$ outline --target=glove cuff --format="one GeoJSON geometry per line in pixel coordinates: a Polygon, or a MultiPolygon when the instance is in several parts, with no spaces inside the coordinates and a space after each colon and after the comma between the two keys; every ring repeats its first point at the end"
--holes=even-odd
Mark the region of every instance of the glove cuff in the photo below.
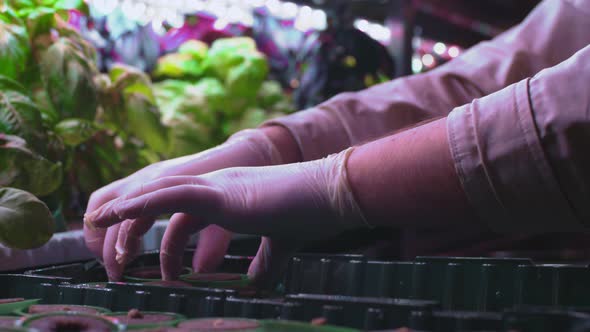
{"type": "Polygon", "coordinates": [[[272,141],[265,133],[258,129],[246,129],[238,132],[229,137],[226,143],[230,144],[237,143],[247,143],[253,152],[261,154],[261,157],[264,158],[264,163],[267,165],[279,165],[284,163],[280,152],[272,141]]]}
{"type": "Polygon", "coordinates": [[[347,163],[350,156],[355,148],[351,147],[337,154],[326,157],[333,160],[328,164],[332,164],[331,169],[333,179],[328,187],[328,198],[333,211],[337,212],[339,218],[352,227],[357,227],[361,225],[366,227],[373,228],[372,224],[369,224],[356,200],[352,191],[348,177],[347,168],[347,163]]]}

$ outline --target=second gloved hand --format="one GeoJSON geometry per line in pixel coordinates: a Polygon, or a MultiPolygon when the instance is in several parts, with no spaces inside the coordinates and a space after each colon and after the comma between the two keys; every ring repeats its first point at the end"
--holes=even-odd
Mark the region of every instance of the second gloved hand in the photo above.
{"type": "MultiPolygon", "coordinates": [[[[106,203],[130,192],[135,192],[142,187],[145,183],[172,176],[193,176],[203,174],[230,167],[257,166],[264,166],[282,163],[281,155],[272,142],[263,131],[258,129],[241,131],[233,136],[225,143],[212,149],[196,154],[164,161],[156,163],[144,168],[125,178],[110,184],[94,192],[90,198],[87,213],[92,213],[106,203]]],[[[107,229],[90,229],[85,225],[84,230],[86,245],[103,261],[110,281],[119,281],[122,277],[125,266],[140,251],[140,239],[150,228],[156,218],[146,217],[141,220],[129,219],[107,229]]],[[[231,237],[231,233],[214,225],[200,232],[204,240],[199,242],[193,260],[193,268],[199,272],[207,272],[215,270],[222,261],[231,237]]],[[[176,213],[171,220],[188,220],[190,216],[176,213]]]]}
{"type": "Polygon", "coordinates": [[[276,166],[230,168],[198,176],[175,176],[165,177],[146,183],[138,189],[105,204],[84,218],[89,227],[107,228],[127,219],[146,220],[161,214],[180,212],[193,217],[172,219],[166,231],[161,247],[162,267],[165,278],[176,278],[181,270],[181,257],[190,235],[213,223],[231,231],[246,234],[264,235],[259,251],[249,270],[249,276],[262,283],[275,281],[284,267],[288,257],[305,242],[335,235],[345,230],[366,226],[366,222],[353,196],[347,177],[346,162],[353,149],[349,149],[317,161],[276,166]]]}

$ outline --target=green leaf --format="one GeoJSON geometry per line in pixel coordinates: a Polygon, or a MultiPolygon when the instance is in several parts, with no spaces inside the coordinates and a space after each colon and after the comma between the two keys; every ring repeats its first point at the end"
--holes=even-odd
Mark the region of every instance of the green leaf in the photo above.
{"type": "Polygon", "coordinates": [[[223,129],[225,135],[229,136],[239,131],[244,129],[255,128],[261,124],[268,119],[268,115],[263,109],[255,108],[251,108],[246,110],[242,116],[238,119],[227,123],[223,129]]]}
{"type": "Polygon", "coordinates": [[[45,145],[44,139],[45,137],[42,125],[41,114],[36,105],[26,96],[18,92],[9,90],[2,90],[0,93],[0,133],[21,136],[31,144],[35,148],[40,148],[45,145]]]}
{"type": "Polygon", "coordinates": [[[138,93],[130,93],[125,96],[125,102],[128,121],[128,131],[141,140],[154,151],[163,153],[166,152],[168,142],[167,131],[160,121],[160,116],[158,108],[145,97],[145,95],[138,93]]]}
{"type": "Polygon", "coordinates": [[[0,134],[0,186],[8,186],[26,190],[36,195],[41,196],[47,195],[56,190],[62,182],[62,170],[61,163],[54,163],[48,160],[29,149],[25,141],[21,138],[16,136],[0,134]]]}
{"type": "Polygon", "coordinates": [[[30,7],[25,7],[17,11],[18,16],[27,20],[30,19],[37,19],[44,16],[48,15],[52,15],[56,13],[56,11],[54,8],[46,6],[34,6],[30,7]]]}
{"type": "Polygon", "coordinates": [[[32,194],[28,192],[14,188],[0,188],[0,242],[10,247],[20,249],[30,249],[39,247],[46,243],[51,237],[54,231],[54,223],[50,212],[46,205],[32,194]]]}
{"type": "Polygon", "coordinates": [[[152,87],[158,103],[163,100],[169,101],[183,95],[185,90],[187,86],[192,84],[190,82],[179,80],[168,79],[157,83],[154,83],[152,87]]]}
{"type": "Polygon", "coordinates": [[[41,113],[42,119],[43,124],[48,128],[53,128],[59,120],[59,114],[55,110],[52,105],[48,95],[44,88],[36,88],[33,92],[32,98],[37,105],[41,113]]]}
{"type": "Polygon", "coordinates": [[[207,103],[210,108],[217,110],[223,110],[227,103],[229,97],[225,88],[222,83],[218,80],[214,78],[204,78],[197,82],[195,85],[189,86],[185,89],[185,93],[190,90],[198,91],[203,94],[207,103]]]}
{"type": "Polygon", "coordinates": [[[268,109],[280,101],[284,98],[283,90],[279,82],[275,81],[266,81],[262,83],[262,84],[258,92],[257,98],[259,102],[259,106],[264,109],[268,109]]]}
{"type": "Polygon", "coordinates": [[[127,65],[121,64],[116,64],[112,66],[113,67],[109,70],[108,77],[109,77],[111,82],[115,82],[116,81],[123,75],[131,71],[133,71],[133,67],[127,65]]]}
{"type": "Polygon", "coordinates": [[[98,92],[93,77],[95,72],[91,61],[86,58],[70,40],[63,38],[59,38],[43,55],[41,61],[41,74],[45,88],[55,110],[60,114],[61,118],[75,118],[94,119],[98,104],[98,92]]]}
{"type": "Polygon", "coordinates": [[[35,150],[40,153],[47,159],[54,162],[61,162],[64,166],[64,170],[66,165],[68,156],[67,152],[68,152],[64,142],[62,138],[53,131],[46,131],[45,140],[45,145],[43,150],[35,150]]]}
{"type": "Polygon", "coordinates": [[[142,71],[134,67],[120,64],[116,64],[109,72],[109,79],[113,82],[111,89],[115,91],[122,92],[123,95],[134,93],[140,93],[152,103],[155,104],[156,100],[151,87],[151,78],[142,71]]]}
{"type": "Polygon", "coordinates": [[[225,82],[229,94],[232,95],[248,98],[255,97],[262,83],[265,79],[269,70],[267,61],[263,54],[259,53],[254,53],[243,57],[243,63],[228,70],[225,82]]]}
{"type": "Polygon", "coordinates": [[[30,8],[27,8],[17,11],[18,16],[25,20],[27,29],[30,35],[31,39],[35,39],[38,35],[46,34],[50,32],[51,28],[55,26],[55,14],[57,13],[55,9],[50,7],[34,7],[30,8]]]}
{"type": "Polygon", "coordinates": [[[2,6],[4,7],[0,7],[0,21],[7,23],[16,25],[21,26],[24,24],[23,22],[18,15],[18,13],[12,8],[16,8],[17,7],[2,6]]]}
{"type": "Polygon", "coordinates": [[[123,92],[124,92],[125,96],[133,94],[139,94],[143,96],[145,98],[152,104],[156,104],[156,99],[152,89],[150,85],[148,85],[141,83],[137,83],[129,86],[125,88],[123,92]]]}
{"type": "Polygon", "coordinates": [[[99,129],[93,122],[87,120],[81,119],[66,119],[58,123],[55,128],[55,132],[61,137],[63,141],[66,145],[75,147],[85,142],[97,133],[99,129]]]}
{"type": "Polygon", "coordinates": [[[83,0],[57,0],[53,6],[54,8],[59,9],[63,9],[67,10],[76,9],[82,11],[82,12],[87,14],[88,12],[88,7],[85,1],[83,0]]]}
{"type": "Polygon", "coordinates": [[[12,79],[16,79],[25,71],[28,59],[30,53],[29,36],[24,26],[18,24],[17,18],[13,16],[8,12],[3,12],[0,16],[0,75],[2,75],[12,79]]]}
{"type": "Polygon", "coordinates": [[[0,91],[14,91],[22,94],[26,94],[25,88],[18,82],[14,80],[4,76],[0,76],[0,91]]]}
{"type": "Polygon", "coordinates": [[[296,110],[294,106],[293,102],[286,97],[285,97],[273,105],[268,109],[266,109],[268,112],[278,114],[287,114],[295,112],[296,110]]]}
{"type": "Polygon", "coordinates": [[[10,0],[6,2],[9,4],[8,5],[12,7],[12,8],[19,9],[32,7],[36,6],[36,4],[34,0],[10,0]]]}
{"type": "Polygon", "coordinates": [[[109,72],[109,77],[112,82],[129,82],[122,87],[124,87],[127,85],[135,83],[139,81],[148,84],[151,82],[149,76],[139,69],[135,67],[119,63],[114,65],[109,72]]]}
{"type": "Polygon", "coordinates": [[[59,16],[55,16],[55,23],[54,30],[58,32],[60,37],[68,39],[83,55],[89,63],[93,65],[97,58],[96,50],[93,45],[89,42],[81,35],[79,31],[74,28],[67,22],[67,18],[63,18],[59,16]]]}
{"type": "Polygon", "coordinates": [[[181,45],[178,50],[178,54],[187,54],[192,56],[192,58],[200,62],[204,60],[207,56],[208,48],[207,44],[201,41],[195,40],[189,40],[181,45]]]}
{"type": "Polygon", "coordinates": [[[225,81],[229,70],[243,62],[243,57],[253,52],[257,52],[254,40],[248,37],[238,37],[236,38],[225,38],[217,39],[212,45],[208,53],[207,60],[206,58],[207,63],[221,80],[225,81]]]}
{"type": "Polygon", "coordinates": [[[212,138],[212,129],[196,122],[188,115],[176,113],[171,117],[163,119],[164,123],[170,129],[170,143],[166,157],[171,158],[197,153],[214,145],[212,138]]]}
{"type": "MultiPolygon", "coordinates": [[[[150,118],[145,121],[150,122],[154,112],[159,118],[159,112],[156,106],[156,98],[152,89],[151,79],[142,71],[134,67],[120,64],[117,64],[111,68],[107,76],[101,74],[97,80],[101,96],[102,107],[104,111],[103,116],[104,120],[116,129],[120,133],[134,130],[129,122],[129,109],[137,113],[137,100],[140,96],[147,109],[145,114],[150,118]],[[136,103],[130,107],[130,101],[136,103]]],[[[155,147],[161,145],[152,141],[155,147]]],[[[158,138],[160,132],[153,134],[158,138]]],[[[149,135],[146,133],[141,133],[141,135],[149,135]]],[[[140,120],[134,119],[134,123],[140,120]]]]}
{"type": "Polygon", "coordinates": [[[171,53],[159,58],[155,70],[154,68],[153,76],[159,78],[196,78],[202,76],[204,67],[190,54],[171,53]]]}
{"type": "Polygon", "coordinates": [[[57,0],[37,0],[38,4],[44,6],[53,7],[57,0]]]}

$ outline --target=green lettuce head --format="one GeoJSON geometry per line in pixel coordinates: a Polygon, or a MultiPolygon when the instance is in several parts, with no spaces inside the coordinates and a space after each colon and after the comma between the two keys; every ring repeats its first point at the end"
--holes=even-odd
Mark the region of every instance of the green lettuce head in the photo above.
{"type": "Polygon", "coordinates": [[[96,70],[92,61],[86,58],[83,53],[76,44],[65,38],[60,38],[43,53],[41,61],[41,75],[44,85],[54,109],[58,112],[61,118],[80,118],[93,120],[96,114],[98,103],[98,90],[95,84],[94,77],[96,70]]]}
{"type": "Polygon", "coordinates": [[[220,81],[214,78],[203,78],[194,85],[188,86],[185,90],[185,96],[197,97],[202,95],[206,103],[205,107],[215,111],[224,111],[228,106],[228,101],[229,97],[226,90],[220,81]]]}
{"type": "Polygon", "coordinates": [[[237,119],[230,121],[226,122],[223,129],[224,135],[229,136],[239,131],[244,129],[255,128],[264,122],[268,117],[266,113],[263,109],[257,108],[249,108],[237,119]]]}
{"type": "Polygon", "coordinates": [[[170,119],[174,118],[176,114],[183,114],[188,116],[195,122],[210,127],[215,125],[217,121],[216,110],[224,107],[224,104],[227,100],[225,90],[222,84],[217,80],[213,78],[207,78],[200,80],[197,84],[176,80],[166,80],[154,85],[155,94],[157,98],[158,104],[165,119],[170,119]]]}
{"type": "Polygon", "coordinates": [[[254,40],[248,37],[239,37],[235,38],[224,38],[216,40],[209,51],[206,63],[208,68],[222,81],[224,82],[229,94],[234,96],[250,98],[255,97],[257,92],[267,75],[269,70],[267,61],[264,55],[257,50],[254,40]]]}
{"type": "Polygon", "coordinates": [[[258,92],[258,96],[257,97],[259,106],[264,109],[268,109],[283,99],[284,95],[283,90],[279,82],[275,81],[266,81],[262,83],[262,84],[258,92]]]}
{"type": "Polygon", "coordinates": [[[200,77],[203,73],[203,66],[190,54],[172,53],[159,58],[153,73],[153,76],[159,78],[191,78],[200,77]]]}
{"type": "Polygon", "coordinates": [[[267,61],[265,57],[262,53],[256,52],[243,56],[243,61],[238,65],[229,70],[225,82],[228,91],[231,95],[246,98],[251,98],[255,97],[262,83],[265,79],[269,70],[267,61]]]}
{"type": "Polygon", "coordinates": [[[248,37],[235,37],[233,38],[222,38],[215,41],[210,48],[206,61],[208,66],[213,72],[217,76],[221,79],[225,80],[230,69],[240,64],[243,60],[243,56],[257,51],[255,41],[248,37]]]}
{"type": "Polygon", "coordinates": [[[210,147],[214,144],[213,135],[213,131],[215,120],[215,115],[207,106],[207,100],[202,88],[196,88],[191,83],[174,80],[166,80],[154,85],[155,94],[162,114],[161,119],[162,123],[167,127],[169,135],[169,141],[168,150],[166,157],[171,158],[195,153],[210,147]]]}
{"type": "Polygon", "coordinates": [[[0,189],[0,242],[9,247],[20,249],[31,249],[39,247],[46,243],[51,237],[54,231],[54,222],[51,213],[46,205],[32,194],[28,192],[14,188],[4,187],[0,189]]]}
{"type": "Polygon", "coordinates": [[[206,126],[214,126],[216,123],[216,116],[215,111],[208,103],[207,96],[203,90],[193,85],[186,86],[186,88],[181,98],[178,98],[175,105],[176,109],[173,111],[190,116],[195,122],[196,122],[206,126]]]}
{"type": "Polygon", "coordinates": [[[153,85],[153,89],[157,104],[163,116],[166,114],[172,114],[178,111],[178,104],[181,103],[184,95],[185,88],[192,83],[184,81],[168,79],[161,82],[155,83],[153,85]]]}
{"type": "Polygon", "coordinates": [[[181,45],[178,50],[178,54],[188,54],[192,56],[192,58],[200,62],[204,60],[207,56],[208,48],[207,44],[201,41],[195,40],[189,40],[181,45]]]}
{"type": "Polygon", "coordinates": [[[184,114],[177,112],[163,117],[162,122],[169,128],[170,136],[170,143],[167,156],[168,158],[172,158],[196,153],[211,147],[214,143],[212,139],[212,129],[195,121],[190,114],[184,114]]]}

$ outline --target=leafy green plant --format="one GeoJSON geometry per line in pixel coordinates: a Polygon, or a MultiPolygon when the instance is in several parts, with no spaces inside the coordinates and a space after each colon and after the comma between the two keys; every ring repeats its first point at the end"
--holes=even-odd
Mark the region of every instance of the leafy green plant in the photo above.
{"type": "MultiPolygon", "coordinates": [[[[40,245],[50,237],[54,227],[53,221],[80,220],[87,197],[93,191],[150,163],[161,159],[169,144],[168,129],[160,122],[161,118],[149,76],[133,67],[116,66],[107,74],[98,73],[95,63],[96,52],[77,31],[67,24],[65,19],[69,9],[86,10],[84,2],[75,0],[21,0],[0,4],[0,49],[0,109],[0,192],[6,195],[4,200],[0,196],[0,242],[18,248],[27,248],[40,245]]],[[[56,230],[65,230],[65,225],[59,222],[54,225],[56,230]]]]}
{"type": "Polygon", "coordinates": [[[62,177],[62,166],[59,162],[53,163],[42,156],[29,149],[26,144],[25,140],[17,136],[0,134],[0,186],[14,187],[29,191],[33,194],[40,196],[44,196],[49,194],[57,189],[61,183],[62,177]]]}
{"type": "Polygon", "coordinates": [[[153,84],[157,102],[162,114],[162,122],[168,127],[171,137],[167,158],[195,152],[219,144],[232,134],[241,129],[254,127],[275,115],[292,112],[292,103],[285,95],[279,83],[275,81],[265,81],[268,74],[268,66],[266,58],[257,50],[253,39],[244,37],[218,39],[208,50],[205,44],[197,41],[187,41],[179,47],[178,53],[169,54],[161,58],[153,74],[160,82],[153,84]],[[184,62],[192,65],[180,65],[184,62]]]}
{"type": "Polygon", "coordinates": [[[0,190],[0,243],[19,249],[29,249],[38,247],[46,243],[52,236],[54,229],[53,218],[47,206],[40,200],[32,194],[26,191],[14,188],[2,187],[0,190]]]}
{"type": "Polygon", "coordinates": [[[29,248],[41,245],[49,239],[53,230],[65,230],[64,220],[80,220],[88,195],[100,187],[158,160],[197,152],[220,143],[237,130],[254,126],[271,117],[291,111],[291,104],[277,82],[265,81],[269,65],[250,38],[219,39],[209,48],[202,42],[190,41],[182,45],[176,53],[162,57],[153,75],[160,82],[153,84],[149,75],[135,68],[124,65],[115,65],[105,74],[96,69],[96,51],[65,20],[68,9],[88,10],[83,0],[13,0],[0,6],[0,60],[4,65],[0,69],[0,242],[18,248],[29,248]]]}
{"type": "Polygon", "coordinates": [[[0,75],[13,79],[17,78],[25,69],[30,51],[29,42],[29,37],[26,29],[23,25],[23,22],[17,17],[15,12],[7,9],[0,14],[0,62],[3,64],[0,67],[0,75]]]}

